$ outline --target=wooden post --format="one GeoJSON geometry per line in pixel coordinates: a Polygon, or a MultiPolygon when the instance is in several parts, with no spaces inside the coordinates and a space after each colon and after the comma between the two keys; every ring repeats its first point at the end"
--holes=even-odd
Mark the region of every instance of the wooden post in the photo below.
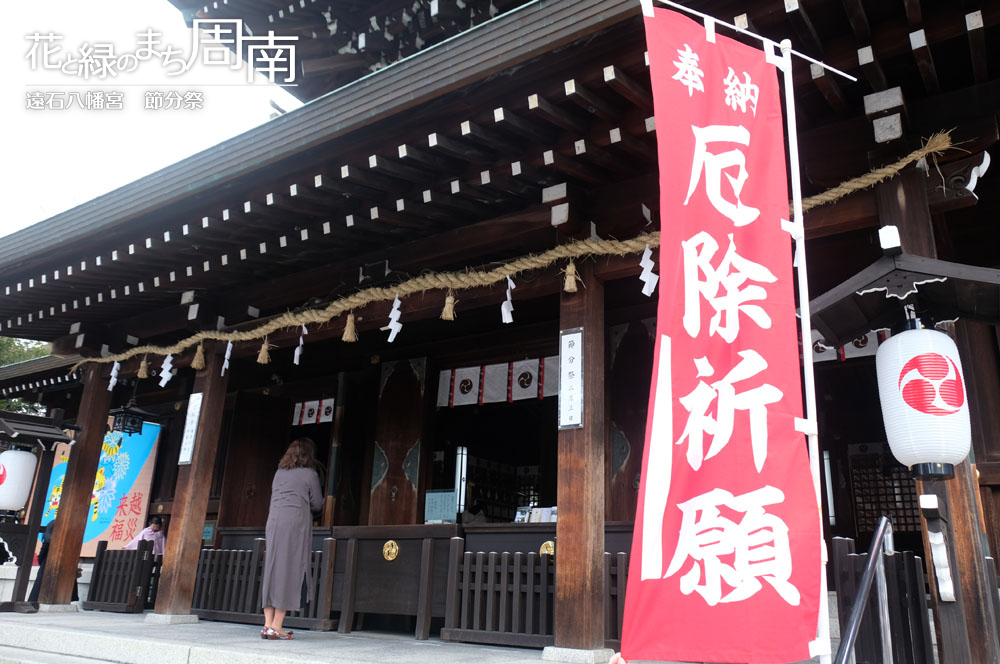
{"type": "MultiPolygon", "coordinates": [[[[978,484],[971,472],[970,464],[967,460],[955,466],[956,476],[948,481],[918,482],[918,491],[934,494],[945,508],[954,537],[953,543],[957,574],[965,620],[966,635],[974,662],[997,662],[1000,655],[993,596],[998,590],[988,588],[986,549],[979,527],[978,484]]],[[[881,226],[894,225],[898,229],[903,253],[936,259],[937,253],[933,226],[923,179],[929,176],[918,169],[908,169],[893,179],[876,186],[876,198],[881,226]]],[[[941,619],[953,609],[939,600],[936,592],[932,596],[939,629],[959,628],[952,622],[941,619]]],[[[957,641],[961,634],[942,635],[942,662],[953,661],[956,655],[945,651],[949,641],[957,641]]],[[[978,411],[994,407],[988,403],[970,403],[970,414],[975,422],[978,411]]],[[[930,551],[927,535],[927,523],[922,513],[921,518],[925,552],[930,551]]],[[[950,328],[949,333],[956,337],[955,330],[950,328]]]]}
{"type": "Polygon", "coordinates": [[[155,608],[155,613],[161,615],[190,615],[207,508],[225,402],[228,374],[221,376],[222,358],[218,344],[206,345],[206,367],[197,373],[192,392],[204,394],[191,463],[179,468],[170,526],[155,608]]]}
{"type": "Polygon", "coordinates": [[[112,393],[108,389],[108,378],[102,376],[105,365],[93,363],[87,367],[77,423],[81,430],[72,449],[65,476],[58,514],[46,562],[46,569],[39,595],[40,604],[67,604],[71,601],[87,519],[91,509],[95,477],[97,472],[103,441],[108,429],[107,420],[112,393]]]}
{"type": "Polygon", "coordinates": [[[346,377],[342,371],[338,375],[336,396],[334,408],[334,418],[332,423],[329,447],[326,497],[322,515],[321,525],[330,526],[334,524],[335,518],[338,483],[336,476],[339,471],[340,459],[340,446],[342,435],[345,410],[346,386],[346,377]]]}
{"type": "Polygon", "coordinates": [[[558,479],[557,500],[559,511],[557,527],[554,641],[556,647],[589,650],[604,649],[603,575],[605,490],[604,436],[605,432],[605,354],[604,285],[596,276],[592,264],[585,263],[577,269],[583,284],[576,293],[562,293],[560,303],[560,329],[583,327],[583,378],[584,408],[582,428],[561,430],[558,434],[558,479]]]}
{"type": "Polygon", "coordinates": [[[28,537],[18,562],[19,565],[12,594],[12,602],[23,602],[25,598],[34,555],[38,539],[42,515],[45,507],[49,482],[57,443],[49,441],[43,444],[40,452],[34,488],[32,494],[30,511],[27,519],[28,529],[28,537]]]}

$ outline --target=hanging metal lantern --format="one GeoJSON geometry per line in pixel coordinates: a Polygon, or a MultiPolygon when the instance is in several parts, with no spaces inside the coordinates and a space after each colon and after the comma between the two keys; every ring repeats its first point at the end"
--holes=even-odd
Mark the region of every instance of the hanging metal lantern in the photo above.
{"type": "Polygon", "coordinates": [[[930,329],[910,329],[892,337],[879,347],[876,358],[879,393],[888,442],[895,457],[917,476],[931,478],[950,477],[954,475],[954,464],[960,463],[968,456],[971,445],[971,432],[967,393],[957,347],[949,335],[930,329]]]}
{"type": "Polygon", "coordinates": [[[138,433],[142,433],[143,416],[136,411],[130,409],[127,405],[126,407],[112,412],[113,418],[112,430],[121,432],[127,434],[138,433]]]}
{"type": "Polygon", "coordinates": [[[23,509],[28,499],[34,478],[37,459],[35,455],[30,452],[19,450],[8,450],[0,453],[0,510],[8,510],[15,511],[23,509]]]}

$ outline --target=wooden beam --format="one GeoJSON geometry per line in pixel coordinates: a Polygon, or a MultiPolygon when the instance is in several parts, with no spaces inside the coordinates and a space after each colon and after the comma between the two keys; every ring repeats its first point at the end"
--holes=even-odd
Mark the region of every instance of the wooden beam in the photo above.
{"type": "Polygon", "coordinates": [[[512,147],[509,139],[494,131],[485,128],[471,121],[464,121],[460,124],[460,128],[462,137],[475,142],[490,149],[502,154],[509,153],[512,147]]]}
{"type": "Polygon", "coordinates": [[[826,69],[820,65],[811,62],[810,67],[812,79],[819,90],[833,110],[838,114],[843,114],[846,104],[843,93],[838,83],[834,80],[833,76],[827,74],[826,69]]]}
{"type": "Polygon", "coordinates": [[[603,77],[608,86],[637,107],[646,110],[652,110],[653,106],[652,94],[639,83],[625,74],[620,68],[610,64],[603,69],[603,77]]]}
{"type": "Polygon", "coordinates": [[[965,16],[971,58],[975,81],[982,84],[988,80],[988,69],[985,40],[985,34],[982,11],[974,11],[965,16]]]}
{"type": "Polygon", "coordinates": [[[77,423],[82,429],[77,435],[64,480],[58,515],[46,562],[46,573],[43,577],[39,597],[41,604],[70,604],[85,530],[91,512],[94,484],[105,435],[108,429],[107,419],[112,393],[108,389],[108,377],[102,375],[106,365],[92,364],[82,370],[84,386],[77,423]]]}
{"type": "Polygon", "coordinates": [[[544,165],[551,167],[561,172],[584,181],[594,184],[602,184],[606,182],[608,177],[592,167],[581,162],[576,159],[564,156],[560,153],[553,150],[548,150],[543,153],[543,161],[544,165]]]}
{"type": "Polygon", "coordinates": [[[436,172],[453,172],[458,166],[454,159],[443,157],[440,153],[429,151],[411,144],[400,144],[397,148],[399,162],[405,166],[410,166],[426,176],[427,171],[436,172]]]}
{"type": "Polygon", "coordinates": [[[495,154],[487,150],[480,149],[466,142],[458,141],[440,133],[429,133],[427,138],[429,147],[444,154],[448,155],[467,162],[485,162],[495,160],[495,154]]]}
{"type": "Polygon", "coordinates": [[[508,108],[499,107],[494,109],[494,117],[495,127],[505,131],[511,135],[533,143],[550,144],[554,138],[552,131],[516,114],[508,108]]]}
{"type": "Polygon", "coordinates": [[[577,269],[584,286],[576,293],[560,293],[560,329],[583,327],[583,427],[558,431],[558,488],[557,555],[554,619],[554,642],[556,647],[586,650],[603,649],[605,636],[604,624],[603,577],[605,493],[604,473],[605,427],[605,308],[603,283],[595,276],[593,264],[587,261],[577,269]]]}
{"type": "Polygon", "coordinates": [[[609,144],[613,146],[618,146],[624,151],[634,156],[648,161],[656,159],[656,150],[654,146],[637,137],[630,134],[624,131],[620,127],[616,127],[609,130],[609,144]]]}
{"type": "Polygon", "coordinates": [[[604,119],[616,122],[620,121],[622,114],[617,108],[575,79],[570,79],[564,82],[565,96],[589,113],[604,119]]]}
{"type": "Polygon", "coordinates": [[[818,54],[823,54],[824,50],[822,42],[815,28],[813,23],[800,0],[784,0],[785,13],[798,37],[798,41],[806,46],[807,50],[811,50],[818,54]]]}
{"type": "Polygon", "coordinates": [[[863,74],[874,92],[878,92],[887,89],[888,85],[885,75],[878,61],[875,57],[871,46],[865,46],[857,50],[858,58],[858,62],[862,69],[863,74]]]}
{"type": "Polygon", "coordinates": [[[425,182],[433,179],[434,173],[425,168],[413,166],[400,161],[387,158],[377,154],[373,154],[368,157],[369,168],[372,172],[381,173],[390,177],[396,178],[405,182],[425,182]]]}
{"type": "Polygon", "coordinates": [[[919,26],[922,22],[922,17],[921,0],[903,0],[904,7],[908,25],[912,27],[919,26]]]}
{"type": "Polygon", "coordinates": [[[911,48],[923,81],[924,86],[928,93],[934,94],[940,91],[940,87],[936,70],[934,63],[928,44],[925,31],[921,29],[910,33],[909,37],[911,48]]]}
{"type": "Polygon", "coordinates": [[[571,131],[577,134],[585,134],[588,129],[588,123],[580,119],[571,113],[557,106],[538,94],[533,94],[528,96],[528,107],[531,112],[556,127],[571,131]]]}
{"type": "Polygon", "coordinates": [[[871,34],[870,26],[861,0],[842,0],[844,9],[857,41],[864,43],[870,40],[871,34]]]}
{"type": "Polygon", "coordinates": [[[221,375],[222,357],[221,352],[225,346],[220,343],[205,344],[206,366],[196,374],[192,394],[202,394],[202,402],[199,421],[190,464],[179,467],[168,538],[154,613],[161,615],[189,615],[192,604],[198,560],[200,553],[210,489],[216,457],[229,374],[221,375]]]}

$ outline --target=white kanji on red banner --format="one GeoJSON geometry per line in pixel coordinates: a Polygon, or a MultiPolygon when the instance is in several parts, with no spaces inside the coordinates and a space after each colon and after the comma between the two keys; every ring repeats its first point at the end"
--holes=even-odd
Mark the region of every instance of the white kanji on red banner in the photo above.
{"type": "Polygon", "coordinates": [[[753,595],[762,589],[761,579],[768,582],[785,602],[793,606],[800,603],[800,593],[789,581],[792,569],[787,526],[780,518],[766,511],[766,506],[783,502],[784,494],[776,487],[767,486],[740,496],[734,496],[724,489],[716,489],[678,505],[683,515],[678,545],[666,574],[668,578],[689,564],[679,583],[684,594],[696,592],[710,605],[740,601],[753,595]],[[738,522],[722,515],[722,507],[742,515],[738,522]],[[723,595],[722,580],[733,589],[723,595]]]}
{"type": "Polygon", "coordinates": [[[715,153],[709,150],[710,143],[732,143],[745,146],[750,145],[750,133],[745,127],[716,125],[701,127],[691,125],[695,138],[695,146],[687,195],[683,204],[687,205],[702,179],[704,173],[705,193],[716,210],[727,217],[737,226],[743,226],[756,220],[760,213],[758,209],[745,205],[740,198],[749,175],[745,165],[745,155],[739,148],[721,149],[727,146],[714,146],[721,150],[715,153]],[[723,190],[723,174],[728,184],[727,191],[723,190]],[[733,202],[727,199],[728,189],[732,192],[733,202]],[[727,172],[735,167],[736,175],[727,172]]]}
{"type": "Polygon", "coordinates": [[[772,322],[763,307],[748,303],[766,298],[766,292],[762,287],[745,282],[772,283],[777,279],[767,268],[737,255],[732,233],[728,235],[729,247],[717,268],[711,264],[719,246],[713,237],[705,232],[700,232],[683,243],[685,300],[683,323],[685,329],[691,337],[698,337],[701,325],[700,298],[704,298],[711,306],[715,312],[709,323],[709,334],[718,334],[728,343],[733,343],[739,332],[739,314],[743,313],[762,328],[770,328],[772,322]]]}

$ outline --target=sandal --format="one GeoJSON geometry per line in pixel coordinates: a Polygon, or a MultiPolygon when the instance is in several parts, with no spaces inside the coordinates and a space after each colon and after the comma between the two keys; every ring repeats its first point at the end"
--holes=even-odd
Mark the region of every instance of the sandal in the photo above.
{"type": "Polygon", "coordinates": [[[269,629],[265,638],[272,640],[291,640],[293,637],[291,632],[287,632],[283,634],[273,629],[269,629]]]}
{"type": "Polygon", "coordinates": [[[266,626],[261,629],[260,635],[262,639],[266,640],[268,639],[268,635],[267,635],[270,629],[270,628],[266,627],[266,626]]]}

